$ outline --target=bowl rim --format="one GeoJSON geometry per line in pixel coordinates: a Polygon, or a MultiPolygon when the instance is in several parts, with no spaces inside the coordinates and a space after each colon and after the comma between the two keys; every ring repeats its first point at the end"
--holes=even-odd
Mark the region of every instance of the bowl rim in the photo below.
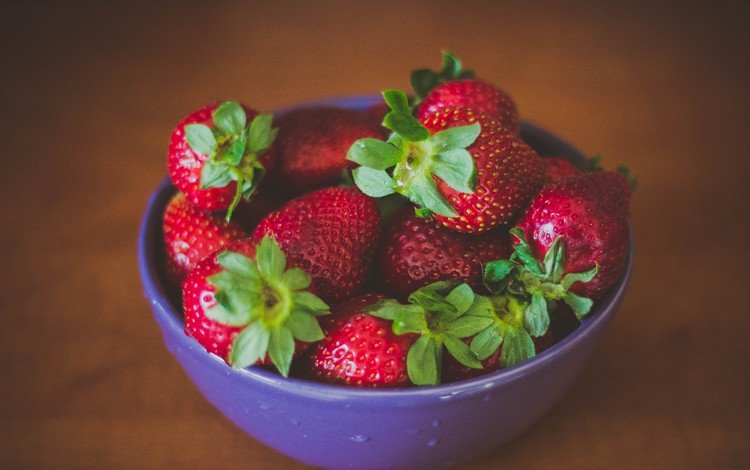
{"type": "MultiPolygon", "coordinates": [[[[159,323],[169,328],[169,332],[181,341],[187,349],[196,349],[221,368],[222,372],[244,381],[260,382],[282,391],[327,400],[344,398],[369,400],[378,397],[403,398],[443,398],[470,393],[484,392],[501,384],[511,382],[559,360],[566,352],[575,348],[613,316],[625,293],[632,271],[634,256],[632,230],[629,228],[629,246],[625,269],[620,279],[607,295],[596,303],[594,309],[573,332],[544,351],[527,360],[508,368],[495,371],[473,378],[431,386],[399,388],[363,388],[317,382],[300,378],[284,377],[274,372],[255,367],[238,369],[228,366],[223,359],[207,351],[193,338],[184,333],[184,324],[176,309],[172,304],[161,281],[155,255],[158,244],[163,208],[175,190],[167,176],[148,199],[146,208],[139,227],[137,248],[138,264],[146,298],[150,303],[159,323]]],[[[360,109],[379,103],[379,96],[366,95],[329,98],[305,102],[277,110],[274,114],[282,114],[291,110],[309,106],[328,105],[360,109]]],[[[571,159],[580,162],[585,158],[579,151],[555,135],[533,124],[523,121],[522,129],[525,133],[542,137],[569,151],[571,159]]]]}

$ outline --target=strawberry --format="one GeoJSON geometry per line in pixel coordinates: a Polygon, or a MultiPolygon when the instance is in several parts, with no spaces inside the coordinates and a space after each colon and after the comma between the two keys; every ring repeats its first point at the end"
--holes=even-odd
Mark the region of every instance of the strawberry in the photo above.
{"type": "Polygon", "coordinates": [[[466,284],[455,285],[455,283],[440,281],[417,290],[410,295],[406,305],[390,299],[378,302],[364,309],[371,315],[383,319],[392,321],[392,330],[397,335],[407,335],[413,342],[409,348],[406,358],[407,373],[411,382],[417,385],[434,385],[441,382],[443,358],[445,351],[461,364],[472,369],[481,369],[482,365],[463,339],[474,335],[492,326],[494,321],[482,303],[483,297],[475,295],[471,287],[466,284]]]}
{"type": "Polygon", "coordinates": [[[470,108],[477,114],[486,114],[491,116],[503,126],[507,127],[512,133],[519,135],[520,127],[515,103],[508,94],[486,82],[474,78],[473,71],[463,71],[461,62],[451,52],[443,52],[443,69],[439,72],[434,72],[428,69],[413,70],[411,77],[411,83],[418,97],[417,118],[422,120],[428,115],[445,108],[465,107],[470,108]]]}
{"type": "Polygon", "coordinates": [[[382,127],[382,122],[384,118],[390,110],[386,103],[379,103],[372,106],[365,110],[364,115],[366,121],[370,123],[381,131],[380,133],[382,137],[388,137],[389,132],[386,128],[382,127]]]}
{"type": "Polygon", "coordinates": [[[383,288],[384,292],[399,299],[404,299],[414,290],[436,281],[453,279],[459,282],[466,282],[475,290],[482,288],[482,268],[487,262],[509,256],[511,252],[509,238],[503,233],[493,232],[476,235],[463,234],[446,229],[434,220],[418,217],[411,208],[405,208],[396,213],[390,226],[384,235],[376,261],[376,275],[379,286],[383,288]]]}
{"type": "Polygon", "coordinates": [[[499,225],[510,223],[516,218],[542,186],[544,177],[544,162],[531,148],[489,116],[476,114],[469,108],[446,108],[424,117],[421,122],[411,116],[405,93],[397,91],[386,91],[383,95],[391,110],[384,120],[384,125],[395,132],[386,142],[370,139],[360,139],[350,148],[347,158],[361,165],[353,171],[354,181],[361,190],[372,197],[381,197],[394,193],[404,195],[418,206],[422,214],[432,213],[444,226],[457,231],[471,233],[487,231],[499,225]]]}
{"type": "Polygon", "coordinates": [[[407,354],[417,335],[397,336],[392,330],[391,322],[368,314],[364,309],[386,298],[376,294],[366,294],[335,306],[322,323],[325,338],[314,347],[311,357],[311,367],[313,378],[324,382],[366,387],[400,387],[409,383],[407,372],[407,354]]]}
{"type": "Polygon", "coordinates": [[[358,139],[368,137],[381,137],[383,133],[380,125],[367,121],[365,117],[354,111],[348,109],[331,107],[318,107],[295,110],[281,116],[278,121],[280,126],[276,155],[277,168],[274,180],[279,188],[290,194],[299,194],[336,183],[340,180],[343,171],[351,168],[352,164],[345,159],[347,149],[358,139]]]}
{"type": "Polygon", "coordinates": [[[255,364],[273,363],[283,376],[288,374],[292,358],[306,347],[307,343],[321,340],[324,336],[315,317],[328,313],[328,306],[314,294],[315,286],[311,276],[291,262],[287,266],[287,258],[276,242],[266,236],[258,243],[249,239],[238,240],[200,262],[183,282],[183,303],[186,334],[193,337],[210,352],[224,359],[233,367],[242,368],[255,364]]]}
{"type": "Polygon", "coordinates": [[[226,246],[232,241],[249,236],[240,224],[236,222],[228,222],[220,215],[198,209],[187,203],[185,195],[178,192],[170,201],[165,210],[163,218],[163,237],[166,250],[167,270],[171,280],[178,285],[199,262],[217,250],[226,246]]]}
{"type": "Polygon", "coordinates": [[[545,164],[545,186],[549,185],[564,179],[570,176],[576,175],[581,173],[581,170],[574,164],[567,159],[556,157],[547,157],[543,159],[545,164]]]}
{"type": "Polygon", "coordinates": [[[318,291],[323,299],[334,304],[354,296],[363,288],[367,275],[367,271],[379,238],[380,220],[377,204],[354,187],[331,187],[317,190],[294,199],[263,219],[253,232],[252,237],[258,241],[268,234],[275,239],[289,258],[308,272],[315,279],[318,291]]]}
{"type": "Polygon", "coordinates": [[[273,163],[272,154],[267,152],[276,136],[276,130],[271,127],[272,116],[260,114],[231,100],[220,105],[208,105],[194,112],[180,122],[172,134],[168,154],[168,167],[173,184],[185,194],[189,203],[204,210],[226,210],[226,220],[230,219],[234,209],[242,198],[249,199],[258,187],[264,174],[270,170],[273,163]]]}

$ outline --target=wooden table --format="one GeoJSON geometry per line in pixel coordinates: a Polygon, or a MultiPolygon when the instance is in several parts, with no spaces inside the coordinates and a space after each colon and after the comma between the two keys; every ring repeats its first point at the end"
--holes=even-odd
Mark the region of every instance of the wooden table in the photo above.
{"type": "Polygon", "coordinates": [[[606,165],[627,164],[640,178],[631,213],[638,257],[628,295],[596,358],[557,407],[522,437],[466,468],[741,468],[750,466],[750,305],[749,234],[750,114],[750,9],[741,2],[721,2],[711,6],[557,3],[513,7],[484,2],[457,9],[453,1],[380,4],[295,2],[113,4],[97,3],[12,2],[0,5],[0,104],[2,281],[0,285],[0,467],[197,467],[300,468],[294,461],[246,437],[218,414],[197,392],[163,346],[142,292],[135,262],[136,228],[148,195],[166,173],[165,149],[171,129],[186,112],[216,98],[240,98],[263,110],[324,96],[368,93],[406,85],[410,68],[437,65],[440,48],[453,49],[482,75],[513,94],[524,118],[553,130],[588,153],[604,155],[606,165]]]}

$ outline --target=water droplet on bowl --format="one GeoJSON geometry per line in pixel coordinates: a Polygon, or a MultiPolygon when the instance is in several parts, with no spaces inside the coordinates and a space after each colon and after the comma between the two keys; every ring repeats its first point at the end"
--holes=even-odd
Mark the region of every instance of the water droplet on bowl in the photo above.
{"type": "Polygon", "coordinates": [[[492,399],[492,395],[491,394],[487,394],[483,396],[483,400],[484,402],[488,402],[492,399]]]}
{"type": "Polygon", "coordinates": [[[407,434],[411,435],[415,435],[420,434],[426,430],[426,428],[411,428],[406,430],[407,434]]]}
{"type": "Polygon", "coordinates": [[[427,446],[432,447],[436,446],[440,441],[440,438],[434,437],[436,438],[432,438],[427,442],[427,446]]]}
{"type": "Polygon", "coordinates": [[[441,425],[441,420],[439,419],[434,419],[431,424],[432,424],[433,427],[437,427],[441,425]]]}
{"type": "Polygon", "coordinates": [[[268,410],[272,408],[270,404],[262,402],[259,405],[260,409],[263,410],[268,410]]]}
{"type": "Polygon", "coordinates": [[[370,437],[365,435],[356,435],[349,438],[353,441],[358,443],[362,443],[366,442],[370,440],[370,437]]]}

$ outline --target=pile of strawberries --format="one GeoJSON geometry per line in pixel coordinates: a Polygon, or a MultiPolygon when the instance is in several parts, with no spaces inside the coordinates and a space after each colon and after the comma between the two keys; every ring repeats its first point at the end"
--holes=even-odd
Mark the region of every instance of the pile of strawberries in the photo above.
{"type": "Polygon", "coordinates": [[[169,173],[178,192],[166,207],[163,222],[167,274],[175,289],[181,286],[186,333],[234,367],[262,366],[277,369],[280,373],[330,383],[367,387],[398,387],[439,384],[491,372],[530,358],[568,334],[622,275],[628,250],[628,209],[632,183],[626,172],[601,171],[595,163],[583,169],[562,158],[541,157],[521,139],[517,109],[510,95],[464,71],[454,55],[445,52],[440,72],[422,69],[412,72],[413,97],[399,91],[384,91],[384,103],[364,112],[331,107],[296,109],[276,118],[231,101],[198,109],[178,124],[169,145],[169,173]]]}

